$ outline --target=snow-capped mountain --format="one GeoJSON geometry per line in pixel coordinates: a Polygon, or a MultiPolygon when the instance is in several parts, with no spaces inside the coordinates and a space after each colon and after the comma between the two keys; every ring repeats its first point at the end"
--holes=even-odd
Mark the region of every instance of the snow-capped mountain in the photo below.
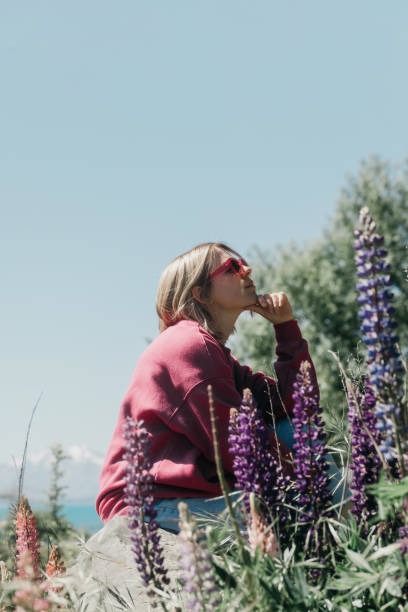
{"type": "MultiPolygon", "coordinates": [[[[74,502],[79,503],[93,503],[98,493],[98,480],[104,456],[90,450],[86,445],[76,445],[62,450],[69,457],[61,462],[61,467],[63,474],[60,484],[65,487],[63,499],[64,503],[74,502]]],[[[46,500],[50,482],[52,452],[48,449],[36,453],[28,454],[26,464],[23,491],[25,496],[29,499],[30,503],[38,503],[46,500]]],[[[19,469],[21,464],[21,458],[17,458],[15,462],[0,463],[0,499],[15,498],[18,486],[19,469]]]]}

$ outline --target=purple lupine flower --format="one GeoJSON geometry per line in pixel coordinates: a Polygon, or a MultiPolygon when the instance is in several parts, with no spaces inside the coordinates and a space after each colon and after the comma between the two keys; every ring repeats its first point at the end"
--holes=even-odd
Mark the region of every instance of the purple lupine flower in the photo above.
{"type": "Polygon", "coordinates": [[[268,437],[265,423],[250,390],[245,388],[242,403],[239,409],[231,413],[229,436],[230,453],[234,456],[233,467],[237,483],[237,488],[245,492],[245,502],[249,513],[249,493],[253,492],[269,506],[276,502],[277,491],[276,486],[276,481],[278,464],[268,448],[268,437]]]}
{"type": "Polygon", "coordinates": [[[399,541],[400,545],[400,549],[402,553],[404,555],[408,553],[408,526],[402,526],[404,527],[400,527],[398,531],[400,540],[399,541]]]}
{"type": "Polygon", "coordinates": [[[388,274],[391,265],[385,259],[387,252],[383,247],[383,237],[376,233],[376,225],[369,213],[368,207],[363,207],[360,212],[360,221],[364,228],[355,230],[355,242],[357,274],[359,278],[357,286],[359,293],[358,302],[362,305],[359,313],[364,342],[367,348],[368,379],[374,390],[376,405],[377,428],[381,433],[379,447],[385,459],[394,469],[394,475],[398,475],[396,444],[395,434],[399,437],[400,416],[403,391],[402,380],[403,368],[398,343],[398,338],[395,332],[396,322],[392,319],[395,309],[392,305],[393,294],[390,290],[391,280],[388,274]]]}
{"type": "Polygon", "coordinates": [[[196,521],[191,515],[185,502],[179,502],[178,507],[180,520],[179,525],[180,529],[179,536],[181,542],[180,547],[180,562],[182,570],[181,577],[184,583],[183,589],[188,594],[187,606],[192,612],[213,611],[221,602],[214,576],[210,555],[207,549],[203,530],[198,528],[196,521]]]}
{"type": "Polygon", "coordinates": [[[239,409],[231,411],[229,434],[229,445],[230,451],[234,458],[233,465],[237,488],[245,493],[244,501],[248,516],[250,516],[250,492],[254,494],[263,501],[265,518],[269,524],[274,520],[282,548],[288,543],[288,531],[291,521],[291,512],[287,504],[291,501],[290,477],[284,475],[281,464],[270,451],[269,439],[264,419],[249,389],[244,389],[243,400],[239,409]]]}
{"type": "Polygon", "coordinates": [[[327,452],[325,446],[326,435],[323,428],[322,413],[316,388],[312,383],[309,370],[311,366],[309,362],[303,361],[300,366],[294,385],[294,405],[292,422],[294,427],[294,471],[296,476],[295,487],[299,494],[298,503],[300,510],[299,523],[308,523],[308,530],[310,534],[315,534],[315,523],[320,517],[333,515],[330,509],[331,495],[329,488],[328,464],[325,458],[327,452]]]}
{"type": "Polygon", "coordinates": [[[371,433],[373,439],[378,445],[380,435],[376,425],[377,420],[374,411],[376,401],[369,383],[366,383],[364,398],[356,389],[355,395],[359,405],[358,407],[353,396],[349,391],[348,397],[349,411],[348,415],[351,431],[351,447],[352,459],[349,465],[353,475],[350,487],[352,494],[352,506],[351,510],[358,524],[364,523],[378,510],[375,498],[366,487],[378,482],[379,472],[381,461],[376,449],[367,431],[371,433]]]}
{"type": "MultiPolygon", "coordinates": [[[[158,531],[159,527],[155,520],[157,513],[154,508],[153,485],[153,477],[149,471],[152,465],[149,455],[149,434],[143,426],[143,421],[135,422],[128,416],[123,429],[123,436],[126,440],[124,458],[127,462],[126,470],[125,501],[130,508],[128,514],[130,518],[129,527],[132,532],[131,539],[134,545],[131,550],[135,555],[135,561],[142,580],[146,588],[150,583],[159,588],[164,588],[169,582],[166,570],[163,565],[163,552],[158,531]]],[[[154,591],[148,589],[148,595],[153,595],[154,591]]]]}

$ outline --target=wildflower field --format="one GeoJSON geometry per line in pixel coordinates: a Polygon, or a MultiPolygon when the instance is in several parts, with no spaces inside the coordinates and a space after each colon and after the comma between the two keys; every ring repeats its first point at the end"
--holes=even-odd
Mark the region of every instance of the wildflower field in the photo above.
{"type": "MultiPolygon", "coordinates": [[[[142,424],[128,420],[124,433],[128,466],[126,492],[131,511],[129,523],[135,567],[153,606],[164,610],[347,611],[408,611],[408,411],[406,390],[407,370],[399,345],[390,264],[387,258],[387,236],[382,236],[367,207],[362,207],[354,236],[356,283],[355,299],[359,305],[360,330],[365,359],[358,376],[352,376],[336,356],[348,407],[348,420],[342,445],[333,446],[326,430],[318,393],[311,381],[309,362],[301,363],[294,392],[294,479],[284,476],[280,462],[268,451],[266,427],[249,392],[245,392],[241,407],[231,411],[229,441],[239,497],[229,493],[219,457],[216,419],[212,419],[217,469],[226,503],[225,516],[202,522],[191,516],[186,505],[180,503],[179,570],[177,584],[170,582],[155,515],[150,468],[148,435],[142,424]],[[340,501],[334,504],[329,488],[329,468],[327,457],[332,454],[343,476],[339,483],[340,501]]],[[[55,536],[64,538],[63,523],[48,535],[50,553],[41,557],[36,523],[27,500],[20,498],[14,519],[10,519],[9,547],[2,546],[0,610],[87,610],[86,595],[64,576],[65,567],[75,559],[75,553],[68,547],[64,566],[55,536]]],[[[117,584],[99,586],[106,596],[97,610],[142,609],[114,595],[117,584]]],[[[61,521],[55,495],[52,521],[61,521]]],[[[212,412],[211,387],[208,401],[212,412]]]]}

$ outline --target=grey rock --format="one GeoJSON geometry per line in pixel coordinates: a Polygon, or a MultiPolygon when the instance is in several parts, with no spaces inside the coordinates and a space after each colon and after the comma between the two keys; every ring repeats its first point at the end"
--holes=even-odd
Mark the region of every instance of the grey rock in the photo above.
{"type": "MultiPolygon", "coordinates": [[[[84,543],[76,563],[67,572],[67,578],[71,585],[70,591],[74,590],[76,595],[83,594],[78,601],[78,610],[97,611],[109,611],[126,609],[144,612],[152,609],[153,600],[147,596],[144,586],[141,582],[131,549],[130,531],[128,527],[128,516],[117,516],[108,523],[84,543]],[[121,604],[120,599],[127,603],[121,604]]],[[[164,553],[165,564],[170,580],[170,587],[174,594],[174,600],[168,600],[168,609],[176,609],[180,602],[176,596],[178,588],[176,580],[179,570],[179,539],[176,535],[160,528],[161,543],[164,553]]]]}

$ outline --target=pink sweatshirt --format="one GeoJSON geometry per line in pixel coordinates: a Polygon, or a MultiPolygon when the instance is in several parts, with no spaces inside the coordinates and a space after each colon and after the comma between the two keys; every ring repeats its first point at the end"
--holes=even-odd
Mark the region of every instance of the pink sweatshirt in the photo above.
{"type": "MultiPolygon", "coordinates": [[[[233,459],[228,448],[228,428],[230,407],[240,407],[243,389],[250,388],[267,421],[270,404],[267,388],[269,384],[276,421],[292,413],[292,386],[301,361],[306,359],[311,362],[306,341],[302,337],[296,321],[275,325],[278,359],[275,365],[279,387],[279,393],[275,381],[260,372],[254,374],[248,366],[241,366],[226,348],[196,322],[189,320],[182,320],[164,331],[152,342],[139,359],[131,382],[120,409],[117,424],[100,474],[100,492],[96,501],[96,510],[104,522],[109,521],[113,516],[128,513],[124,499],[125,471],[123,428],[126,416],[130,416],[135,420],[142,420],[151,437],[151,455],[153,459],[154,493],[156,498],[209,497],[221,494],[216,471],[208,402],[207,385],[212,384],[222,462],[227,476],[233,485],[232,466],[233,459]],[[283,398],[286,410],[282,406],[279,395],[283,398]]],[[[289,449],[281,442],[280,449],[284,458],[288,459],[289,449]]],[[[275,436],[270,434],[271,449],[276,453],[275,436]]],[[[284,460],[285,473],[291,473],[291,464],[284,460]]]]}

